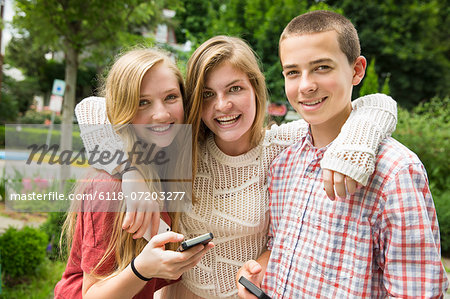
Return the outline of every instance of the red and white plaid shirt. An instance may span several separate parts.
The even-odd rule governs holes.
[[[273,298],[340,298],[369,297],[376,298],[390,296],[425,298],[440,297],[448,287],[448,280],[441,261],[439,229],[433,201],[429,189],[425,169],[416,155],[392,138],[385,139],[380,146],[375,171],[366,187],[362,187],[355,194],[344,199],[329,200],[323,188],[322,175],[319,163],[326,148],[316,149],[311,142],[309,133],[302,141],[288,148],[275,159],[269,171],[270,213],[269,248],[272,252],[262,285],[263,289]]]

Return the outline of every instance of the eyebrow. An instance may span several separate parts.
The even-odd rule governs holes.
[[[329,58],[322,58],[309,62],[309,65],[314,65],[322,63],[333,63],[333,60]],[[288,64],[283,66],[283,69],[288,69],[297,68],[298,66],[298,64]]]
[[[161,93],[167,94],[168,93],[174,92],[178,92],[178,89],[176,88],[172,88],[168,89]],[[141,93],[140,98],[151,98],[151,96],[147,94],[142,94]]]
[[[243,81],[243,79],[238,79],[234,80],[227,84],[225,87],[226,88],[232,85],[233,85],[238,82]],[[213,89],[207,86],[204,86],[204,89],[211,89],[211,90]]]

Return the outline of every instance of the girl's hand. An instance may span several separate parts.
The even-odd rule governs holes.
[[[331,200],[335,200],[335,190],[338,197],[345,198],[347,194],[347,190],[350,195],[353,195],[360,186],[356,181],[349,177],[340,173],[327,169],[323,169],[322,174],[324,185],[324,189],[327,195]]]
[[[142,252],[135,258],[135,266],[139,273],[145,277],[155,277],[172,280],[176,280],[186,271],[197,264],[208,250],[214,247],[214,244],[210,242],[209,244],[205,245],[200,244],[188,250],[182,252],[178,252],[169,250],[165,250],[165,244],[172,242],[179,242],[184,239],[183,235],[172,232],[166,232],[154,236],[144,248]]]
[[[153,200],[144,200],[146,196],[150,192],[141,174],[136,170],[130,170],[132,171],[125,172],[122,177],[122,190],[126,203],[126,212],[122,226],[123,229],[132,234],[134,239],[141,238],[150,226],[150,237],[152,237],[158,233],[160,215],[158,202]]]

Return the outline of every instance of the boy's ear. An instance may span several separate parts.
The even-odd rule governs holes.
[[[367,62],[364,56],[359,56],[355,61],[353,67],[353,73],[352,84],[355,86],[359,84],[362,80],[365,74],[365,70],[366,68]]]

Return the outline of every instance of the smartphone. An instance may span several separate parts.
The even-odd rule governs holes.
[[[254,284],[243,276],[242,275],[239,279],[239,283],[244,286],[247,290],[258,298],[263,299],[271,299],[267,294]]]
[[[162,219],[160,218],[159,228],[157,234],[161,234],[161,233],[170,231],[171,230],[169,225]],[[145,233],[144,232],[143,238],[148,241],[150,241],[151,237],[151,226],[149,226]]]
[[[212,233],[208,233],[203,235],[202,235],[182,242],[180,246],[177,250],[177,251],[181,252],[189,249],[199,244],[207,245],[213,238],[213,234]]]

